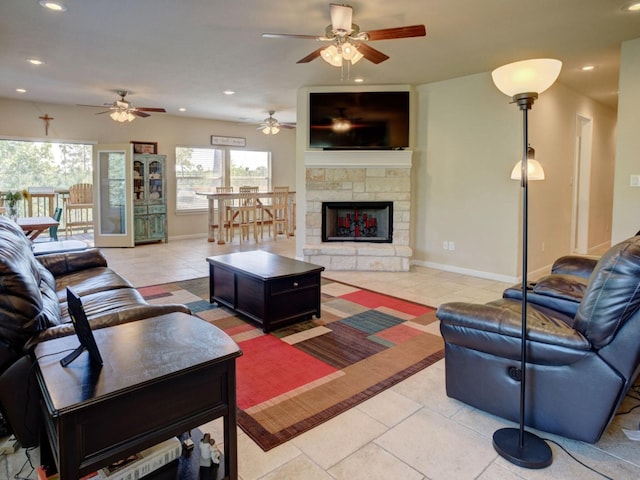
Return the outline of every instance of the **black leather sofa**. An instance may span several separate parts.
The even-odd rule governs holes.
[[[71,286],[81,297],[91,326],[95,329],[144,319],[172,312],[191,313],[187,306],[179,304],[148,304],[130,282],[108,267],[106,260],[98,249],[38,256],[34,256],[31,243],[17,224],[5,217],[0,216],[0,411],[23,446],[34,446],[38,444],[38,428],[39,394],[33,373],[31,352],[37,343],[58,337],[75,333],[67,308],[66,287]]]
[[[640,366],[640,236],[635,236],[616,245],[599,259],[568,256],[557,260],[551,274],[528,286],[527,301],[527,390],[525,418],[526,425],[540,430],[591,443],[597,442],[613,418],[621,402],[638,375]],[[445,346],[446,385],[447,395],[479,409],[516,422],[519,418],[521,327],[521,286],[505,290],[504,298],[484,304],[455,302],[441,305],[437,311]]]

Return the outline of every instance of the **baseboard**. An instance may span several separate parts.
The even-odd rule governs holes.
[[[207,233],[199,233],[197,234],[180,235],[176,236],[169,236],[168,239],[170,241],[175,241],[193,239],[206,238],[208,237]]]
[[[519,278],[511,276],[487,272],[464,268],[443,264],[425,261],[411,260],[410,264],[456,273],[482,278],[497,281],[508,283],[515,283],[519,281]]]

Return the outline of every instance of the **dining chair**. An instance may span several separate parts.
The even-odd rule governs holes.
[[[223,221],[223,225],[220,226],[220,228],[224,228],[225,232],[225,238],[228,243],[231,239],[232,231],[232,226],[231,224],[234,220],[233,213],[234,199],[223,199],[218,201],[218,208],[222,208],[224,212]],[[235,187],[229,186],[217,186],[216,189],[216,193],[233,193]],[[216,225],[215,224],[211,226],[215,230]]]
[[[258,241],[258,228],[260,228],[261,237],[263,232],[262,229],[261,211],[258,196],[259,187],[255,186],[241,186],[239,189],[240,198],[237,206],[232,207],[232,217],[234,220],[231,224],[231,235],[233,238],[236,222],[238,226],[240,235],[240,244],[244,239],[248,240],[250,231],[253,230],[254,241]]]
[[[271,229],[273,226],[273,240],[277,239],[278,234],[284,234],[289,239],[289,186],[274,186],[273,191],[272,204],[263,206],[263,222],[267,224],[268,234],[271,235]]]

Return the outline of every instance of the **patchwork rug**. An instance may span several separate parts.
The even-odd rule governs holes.
[[[266,334],[256,324],[227,308],[209,303],[208,277],[192,280],[140,288],[141,293],[149,303],[182,303],[188,305],[194,314],[224,330],[241,347],[243,354],[237,361],[237,397],[239,425],[265,452],[349,409],[443,358],[443,342],[438,334],[435,312],[432,308],[326,279],[322,280],[321,291],[322,295],[321,318],[302,321]]]

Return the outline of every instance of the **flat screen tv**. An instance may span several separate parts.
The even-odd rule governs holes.
[[[410,91],[366,91],[364,92],[310,92],[309,97],[310,128],[309,135],[309,147],[314,148],[347,150],[352,149],[403,149],[409,147],[410,113]]]

